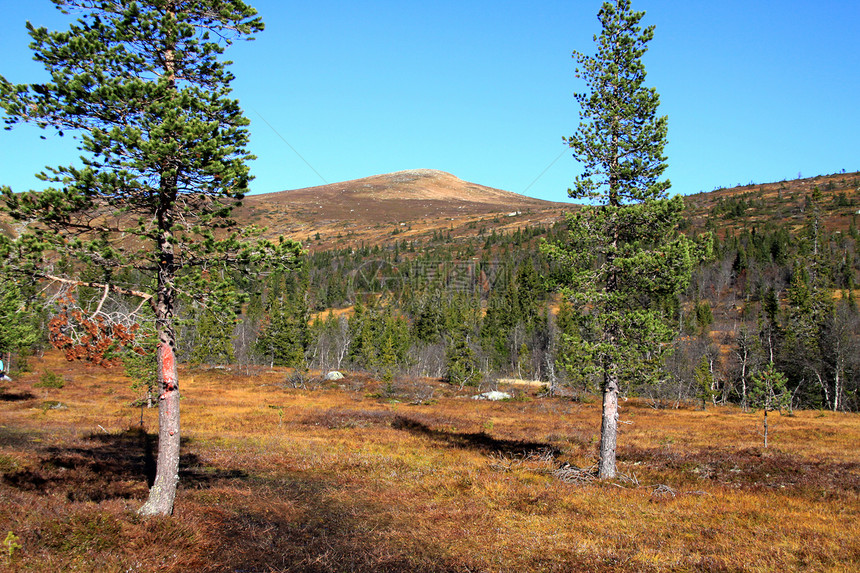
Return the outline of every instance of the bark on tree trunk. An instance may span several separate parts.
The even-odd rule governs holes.
[[[157,355],[159,423],[159,441],[155,482],[150,489],[148,500],[138,512],[143,516],[172,515],[179,477],[180,433],[180,398],[176,358],[176,339],[173,325],[175,298],[174,282],[176,275],[175,253],[171,231],[173,222],[169,214],[169,206],[175,198],[176,182],[175,175],[162,180],[164,207],[158,214],[158,224],[161,232],[158,238],[159,264],[155,310],[158,342]]]
[[[172,327],[159,322],[158,366],[159,404],[159,435],[156,476],[147,501],[139,511],[143,516],[172,514],[179,477],[180,431],[180,397],[175,352],[175,339]]]
[[[603,405],[601,436],[599,456],[598,478],[603,479],[613,479],[616,475],[616,457],[618,414],[618,380],[614,368],[608,367],[606,371],[603,392]]]
[[[604,364],[603,407],[598,472],[599,479],[613,479],[616,475],[616,458],[618,415],[618,395],[619,385],[617,365],[608,359]],[[616,125],[613,129],[611,145],[613,156],[610,162],[608,203],[610,207],[618,208],[622,205],[619,193],[619,136]],[[610,251],[607,255],[606,265],[610,270],[605,287],[605,292],[611,296],[617,292],[618,286],[617,270],[613,269],[615,253],[619,242],[619,230],[616,223],[612,223]],[[617,326],[613,324],[609,328],[605,339],[611,348],[617,343],[616,331]]]

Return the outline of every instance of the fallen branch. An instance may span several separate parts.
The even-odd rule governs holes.
[[[70,285],[87,287],[106,290],[102,300],[99,305],[100,309],[108,291],[129,296],[139,297],[145,302],[149,302],[154,308],[155,300],[152,294],[122,287],[115,285],[70,279],[40,272],[37,277]],[[138,309],[143,305],[141,304]]]

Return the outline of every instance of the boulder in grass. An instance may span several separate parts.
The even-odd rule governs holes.
[[[325,380],[329,381],[340,380],[344,378],[344,376],[341,372],[337,371],[329,371],[325,376]]]
[[[495,391],[489,391],[472,397],[473,399],[478,400],[501,401],[500,400],[512,399],[511,395],[505,392]]]

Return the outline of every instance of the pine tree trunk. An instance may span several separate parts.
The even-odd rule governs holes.
[[[156,476],[147,501],[139,511],[140,515],[172,515],[178,481],[180,445],[180,398],[175,351],[175,334],[172,326],[173,290],[166,286],[160,289],[156,309],[159,344],[157,358],[158,386],[161,393],[158,398],[159,416],[159,434]]]
[[[603,392],[603,405],[601,435],[599,457],[598,478],[603,479],[613,479],[616,475],[616,457],[618,414],[618,380],[614,368],[608,366],[605,371],[605,378]]]
[[[149,499],[139,511],[141,515],[172,515],[179,477],[180,433],[180,398],[176,358],[176,339],[173,324],[176,293],[173,286],[176,276],[176,264],[172,232],[173,220],[167,207],[176,199],[176,180],[175,175],[162,179],[162,199],[164,208],[157,212],[159,234],[157,244],[160,255],[157,279],[157,293],[155,309],[158,342],[157,355],[157,382],[159,390],[159,440],[155,481],[150,489]]]
[[[604,376],[602,421],[598,473],[599,479],[613,479],[616,475],[616,458],[618,415],[618,393],[619,385],[617,364],[607,360],[604,364],[603,372]],[[620,207],[618,192],[617,168],[618,164],[618,134],[612,134],[612,148],[615,154],[611,164],[609,180],[609,205],[614,208]],[[614,260],[614,254],[618,244],[618,227],[613,227],[612,232],[611,251],[607,257],[606,266],[612,269]],[[611,296],[617,292],[618,286],[618,279],[615,270],[611,270],[608,275],[605,290]],[[616,330],[617,326],[612,323],[605,335],[610,347],[617,345]]]
[[[158,388],[161,393],[158,397],[158,458],[156,464],[155,481],[149,491],[149,498],[139,512],[142,515],[169,515],[173,513],[173,503],[176,496],[176,487],[179,482],[179,445],[180,441],[179,422],[179,381],[176,365],[176,336],[173,330],[173,289],[169,287],[171,281],[161,282],[162,273],[158,273],[160,285],[156,307],[156,317],[158,332]]]

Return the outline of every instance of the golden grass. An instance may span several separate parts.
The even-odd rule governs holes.
[[[633,399],[623,403],[618,469],[628,478],[609,483],[565,484],[552,473],[563,464],[584,468],[594,463],[599,429],[599,405],[530,396],[526,400],[494,403],[469,400],[440,385],[433,405],[416,405],[370,397],[380,391],[376,382],[355,378],[315,390],[285,389],[280,370],[247,377],[223,371],[182,371],[183,464],[175,517],[143,521],[133,513],[146,496],[146,478],[155,441],[156,411],[142,411],[127,405],[135,398],[120,370],[90,369],[49,354],[5,391],[0,407],[0,533],[14,532],[23,548],[0,556],[0,567],[18,571],[638,571],[847,571],[860,569],[860,416],[807,411],[773,418],[770,449],[761,449],[760,416],[729,408],[655,410]],[[46,368],[66,377],[64,388],[43,390],[31,387]]]

